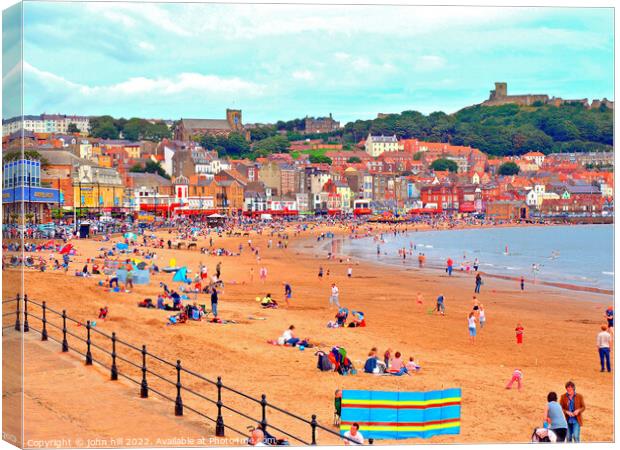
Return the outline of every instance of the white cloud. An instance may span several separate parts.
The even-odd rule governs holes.
[[[315,75],[311,72],[308,70],[297,70],[292,73],[293,78],[296,79],[300,80],[311,81],[315,79]]]
[[[440,69],[444,67],[446,63],[446,61],[443,57],[435,55],[424,55],[417,58],[415,70],[420,71],[432,71]]]
[[[155,46],[152,44],[146,41],[142,41],[138,43],[138,47],[142,49],[143,50],[150,52],[154,50],[155,50]]]
[[[24,76],[30,86],[36,86],[37,96],[31,100],[55,98],[56,102],[74,104],[82,108],[86,107],[95,111],[105,110],[104,105],[119,104],[126,105],[146,99],[152,101],[166,103],[172,101],[178,102],[191,100],[200,101],[218,99],[231,99],[241,95],[245,98],[252,97],[259,97],[266,92],[266,87],[262,85],[235,77],[223,77],[190,72],[181,73],[170,77],[159,77],[155,78],[141,77],[133,77],[117,83],[106,85],[97,85],[91,86],[73,82],[53,73],[41,70],[26,62],[24,62]]]

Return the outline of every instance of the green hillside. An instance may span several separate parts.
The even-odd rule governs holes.
[[[400,138],[416,138],[427,141],[446,142],[456,145],[469,145],[492,155],[517,155],[536,150],[544,153],[561,152],[613,151],[613,111],[603,107],[599,109],[588,109],[580,104],[567,104],[559,107],[544,105],[526,107],[510,104],[499,106],[482,106],[478,105],[465,108],[452,115],[448,115],[442,112],[435,112],[426,116],[416,111],[405,111],[400,114],[393,114],[380,119],[360,120],[346,124],[344,128],[344,139],[350,141],[358,141],[366,137],[368,133],[390,135],[395,134]]]

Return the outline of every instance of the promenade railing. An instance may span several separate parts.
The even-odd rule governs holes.
[[[39,333],[42,342],[50,340],[59,344],[63,352],[75,352],[83,357],[85,366],[97,364],[109,371],[110,380],[116,381],[121,377],[137,385],[139,397],[146,399],[152,393],[172,403],[175,416],[183,416],[187,410],[215,424],[215,437],[225,437],[228,431],[249,439],[250,428],[259,426],[265,431],[298,445],[317,445],[319,432],[330,438],[331,444],[344,439],[339,433],[319,423],[316,413],[307,418],[271,403],[264,394],[257,398],[223,383],[221,376],[211,379],[184,366],[180,359],[170,361],[149,351],[146,345],[138,346],[120,339],[115,332],[108,334],[96,328],[96,324],[89,320],[82,322],[68,315],[66,310],[59,311],[48,306],[46,301],[37,301],[18,295],[14,298],[2,301],[3,333],[7,330]]]

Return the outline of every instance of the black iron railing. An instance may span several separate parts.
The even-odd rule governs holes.
[[[224,437],[227,430],[249,439],[248,425],[258,425],[266,431],[279,433],[299,444],[316,446],[318,430],[335,439],[343,439],[338,432],[319,424],[316,414],[307,419],[269,402],[264,394],[258,399],[223,383],[219,375],[216,380],[210,379],[183,366],[180,360],[172,362],[148,351],[146,344],[139,347],[119,339],[115,332],[108,334],[96,328],[90,320],[83,323],[67,315],[66,310],[58,311],[48,306],[45,301],[38,302],[18,295],[14,299],[2,300],[3,309],[12,308],[11,303],[15,302],[15,308],[3,314],[3,329],[12,329],[26,333],[32,331],[39,333],[42,341],[52,340],[61,345],[62,352],[72,351],[82,356],[86,366],[97,364],[110,371],[110,379],[114,381],[121,377],[139,386],[139,396],[146,399],[152,393],[173,403],[175,416],[183,416],[186,409],[215,424],[215,436]],[[242,411],[240,403],[260,409],[260,417],[253,417],[252,412]],[[85,331],[86,338],[70,330],[69,323]],[[205,410],[205,404],[213,406],[215,417],[210,416]],[[284,421],[283,425],[272,418],[276,412]],[[204,388],[214,388],[213,397],[206,394]],[[14,316],[15,320],[6,325],[4,318]],[[235,395],[224,401],[224,392]],[[186,401],[189,396],[192,400],[191,404]],[[310,437],[302,437],[307,431]],[[30,324],[35,319],[37,326]]]

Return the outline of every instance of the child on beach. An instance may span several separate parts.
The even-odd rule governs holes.
[[[518,323],[515,329],[516,335],[516,340],[517,344],[521,344],[523,343],[523,339],[524,329],[520,322]]]
[[[481,330],[483,328],[486,321],[486,317],[484,309],[482,304],[479,304],[479,321]]]
[[[515,369],[512,375],[511,379],[506,386],[506,389],[511,389],[512,385],[516,382],[518,387],[518,390],[521,390],[522,385],[521,383],[523,376],[521,369]]]
[[[475,344],[475,338],[477,333],[476,324],[476,318],[474,313],[473,311],[469,313],[468,318],[468,327],[470,339],[470,344]]]

